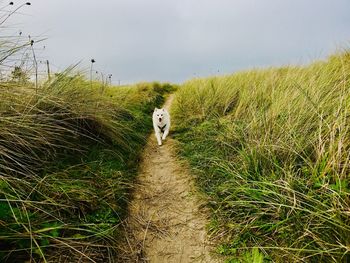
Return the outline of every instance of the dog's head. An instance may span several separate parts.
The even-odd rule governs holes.
[[[157,122],[158,120],[160,124],[164,118],[165,112],[164,108],[160,109],[156,108],[154,110],[153,117],[157,119]]]

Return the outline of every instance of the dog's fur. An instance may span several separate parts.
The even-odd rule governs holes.
[[[159,146],[162,145],[162,141],[166,138],[169,133],[170,127],[170,116],[168,112],[168,111],[163,108],[161,109],[155,108],[154,110],[152,120],[153,118],[153,126],[155,131],[155,135]]]

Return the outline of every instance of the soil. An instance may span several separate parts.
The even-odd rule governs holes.
[[[203,203],[196,192],[190,173],[184,164],[177,159],[174,148],[174,141],[168,137],[164,142],[162,146],[158,146],[154,134],[152,134],[145,148],[142,158],[137,181],[129,208],[129,216],[127,224],[127,233],[126,237],[129,245],[126,258],[122,262],[178,263],[201,262],[221,262],[214,258],[211,252],[213,248],[208,238],[206,228],[208,221],[208,214]],[[170,95],[164,107],[169,110],[174,97]]]

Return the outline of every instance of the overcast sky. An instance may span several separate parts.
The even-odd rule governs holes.
[[[194,76],[229,73],[248,68],[275,65],[283,65],[293,63],[303,63],[316,59],[324,58],[340,47],[349,47],[350,39],[350,0],[95,0],[30,0],[32,6],[24,6],[19,13],[9,21],[26,35],[41,36],[49,38],[43,43],[37,44],[37,49],[45,45],[45,50],[40,53],[40,58],[48,58],[54,70],[60,70],[81,60],[81,68],[89,68],[89,59],[94,58],[96,70],[113,75],[114,84],[119,79],[124,83],[158,80],[162,81],[181,82]],[[15,1],[15,6],[24,1]]]

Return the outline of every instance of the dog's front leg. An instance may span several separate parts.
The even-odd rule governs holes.
[[[158,145],[161,146],[162,144],[161,136],[159,132],[157,131],[156,130],[155,135],[157,139]]]
[[[162,140],[165,140],[167,136],[169,133],[169,129],[167,129],[169,128],[165,129],[164,134],[163,132]]]

